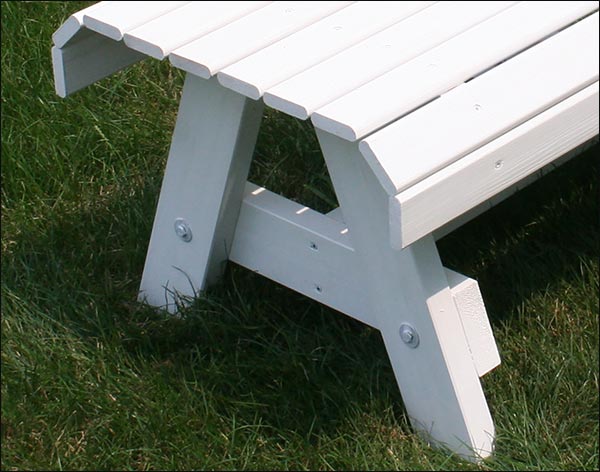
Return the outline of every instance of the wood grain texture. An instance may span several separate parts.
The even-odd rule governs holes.
[[[446,269],[446,275],[468,344],[477,373],[481,377],[499,365],[501,361],[490,323],[487,315],[480,290],[476,281],[456,272]]]
[[[433,232],[434,238],[437,241],[483,213],[526,187],[581,153],[598,143],[598,134],[596,136],[542,167],[537,171],[512,184],[489,199],[475,206],[444,224]]]

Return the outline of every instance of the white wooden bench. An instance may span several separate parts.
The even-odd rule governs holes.
[[[148,56],[168,60],[187,74],[141,283],[140,300],[175,311],[184,299],[195,296],[222,273],[224,262],[231,260],[381,330],[412,426],[427,438],[475,461],[493,451],[494,425],[478,378],[499,364],[499,356],[476,281],[442,268],[434,239],[501,200],[598,134],[598,1],[521,2],[378,2],[374,1],[280,2],[131,2],[101,2],[73,15],[54,33],[52,53],[57,93],[63,97]],[[264,104],[313,123],[341,208],[325,216],[246,181]]]

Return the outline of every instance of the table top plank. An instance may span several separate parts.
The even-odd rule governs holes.
[[[83,21],[85,26],[90,29],[117,41],[121,40],[126,32],[168,12],[176,9],[190,2],[184,1],[156,1],[148,2],[126,1],[106,1],[99,4],[97,8],[88,11],[84,14]]]
[[[273,2],[266,1],[229,2],[218,1],[204,1],[200,2],[192,2],[158,17],[124,34],[124,41],[127,46],[138,51],[160,60],[164,59],[170,52],[254,11],[255,11]]]
[[[598,80],[599,72],[599,14],[595,13],[470,81],[445,94],[436,100],[359,142],[359,149],[388,193],[394,195],[464,156]]]
[[[306,119],[317,109],[407,61],[442,43],[517,3],[512,1],[480,2],[461,1],[457,2],[439,2],[403,20],[355,45],[267,90],[264,96],[265,104],[300,119]]]
[[[554,1],[522,2],[502,12],[410,61],[399,66],[317,110],[312,114],[311,119],[315,127],[351,141],[359,139],[423,105],[455,87],[541,40],[598,8],[598,2]],[[582,45],[590,40],[584,38]]]
[[[307,68],[322,61],[372,35],[432,5],[434,1],[413,1],[395,2],[370,0],[358,2],[324,18],[317,22],[223,69],[217,76],[220,83],[224,86],[254,99],[260,98],[266,89]]]
[[[173,51],[169,56],[171,63],[177,67],[204,78],[209,78],[223,68],[281,39],[337,11],[349,6],[354,2],[346,1],[325,1],[321,2],[299,1],[283,1],[271,4],[262,8]]]

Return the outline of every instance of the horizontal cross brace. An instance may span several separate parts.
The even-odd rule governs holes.
[[[246,188],[229,257],[230,260],[371,326],[377,328],[358,260],[350,240],[349,230],[341,220],[341,211],[335,210],[327,216],[248,182]],[[449,286],[458,309],[478,373],[482,375],[501,363],[477,282],[453,271],[446,269]]]

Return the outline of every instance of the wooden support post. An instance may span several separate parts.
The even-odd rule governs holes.
[[[472,460],[488,456],[493,450],[494,426],[456,307],[432,236],[425,237],[403,250],[396,250],[391,247],[389,236],[389,197],[359,152],[357,143],[349,142],[325,132],[316,130],[323,152],[360,266],[364,272],[365,290],[370,296],[370,304],[374,311],[375,324],[380,329],[412,426],[428,439]],[[408,333],[400,334],[408,326]]]
[[[178,304],[195,295],[221,274],[228,257],[263,109],[262,101],[253,101],[220,86],[215,79],[206,80],[188,73],[186,78],[177,121],[167,163],[140,288],[139,298],[154,306],[164,307],[175,312]]]

